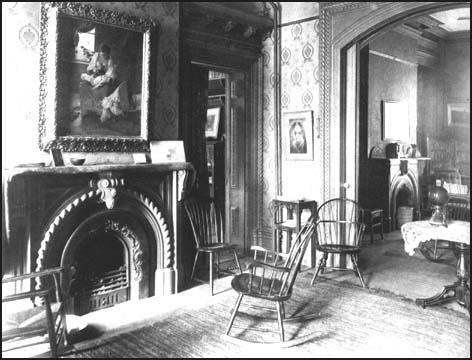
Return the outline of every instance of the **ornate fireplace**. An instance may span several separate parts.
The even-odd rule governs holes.
[[[62,285],[68,297],[69,312],[79,315],[125,301],[178,292],[182,262],[181,237],[178,231],[181,219],[178,204],[192,166],[187,163],[178,163],[170,165],[95,165],[78,167],[36,168],[17,168],[9,171],[4,179],[6,246],[4,257],[8,261],[3,267],[14,273],[36,271],[56,266],[62,266],[69,270]],[[35,284],[23,284],[30,287]]]
[[[384,210],[386,224],[383,225],[390,231],[397,229],[397,211],[400,206],[406,206],[414,208],[414,216],[413,221],[419,219],[421,215],[421,210],[424,205],[427,192],[429,165],[428,167],[428,162],[429,158],[407,158],[403,159],[368,159],[368,190],[366,194],[368,207],[373,208],[379,208]]]

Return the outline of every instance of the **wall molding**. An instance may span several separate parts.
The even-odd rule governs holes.
[[[401,63],[407,65],[416,67],[418,64],[396,57],[390,55],[374,50],[369,50],[369,53],[373,55],[389,59],[390,60]]]
[[[283,27],[291,25],[299,24],[310,21],[314,20],[318,20],[320,16],[318,15],[316,16],[312,16],[310,17],[283,23],[277,26],[278,27]]]

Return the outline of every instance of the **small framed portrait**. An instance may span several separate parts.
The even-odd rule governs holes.
[[[207,111],[207,118],[205,130],[205,136],[208,138],[216,138],[218,137],[218,133],[220,117],[220,107],[215,107],[217,108],[209,108]]]
[[[470,103],[447,103],[447,112],[448,126],[453,127],[470,127]]]
[[[306,111],[302,111],[286,112],[283,114],[282,139],[283,153],[285,153],[285,160],[313,160],[313,112],[310,110]]]

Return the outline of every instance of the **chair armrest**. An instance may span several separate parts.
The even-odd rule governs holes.
[[[61,272],[65,269],[61,267],[55,267],[57,268],[53,268],[37,272],[30,273],[22,275],[14,276],[2,279],[2,284],[5,283],[27,279],[46,276],[56,274]]]
[[[252,245],[250,248],[250,250],[255,252],[256,256],[258,252],[259,252],[263,253],[265,258],[277,259],[279,258],[284,259],[288,256],[284,253],[280,253],[275,251],[269,250],[257,245]]]
[[[24,299],[35,297],[44,297],[48,295],[54,289],[50,288],[46,289],[26,292],[10,295],[8,295],[4,297],[2,297],[2,304],[3,302],[7,302],[14,301]]]
[[[252,270],[254,268],[262,268],[266,270],[276,271],[279,272],[286,273],[290,271],[290,269],[286,267],[275,266],[265,263],[255,260],[250,260],[248,264],[248,270]]]

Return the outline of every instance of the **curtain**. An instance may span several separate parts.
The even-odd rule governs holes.
[[[208,170],[207,165],[205,130],[208,96],[209,73],[208,69],[193,65],[186,59],[184,54],[184,64],[181,74],[181,94],[182,96],[181,133],[185,148],[186,158],[188,162],[192,163],[196,171],[194,187],[188,191],[187,195],[192,196],[209,196]]]

